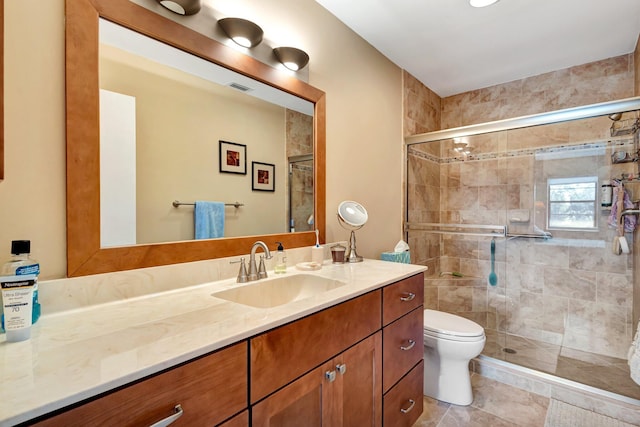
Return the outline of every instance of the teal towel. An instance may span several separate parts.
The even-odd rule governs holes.
[[[224,203],[220,202],[196,201],[195,204],[194,214],[195,232],[195,239],[200,239],[219,238],[224,236],[224,225],[225,207]]]

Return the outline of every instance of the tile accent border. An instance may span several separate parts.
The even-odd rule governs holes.
[[[499,159],[526,156],[533,156],[548,153],[557,153],[568,152],[587,149],[592,149],[616,147],[633,147],[633,139],[628,137],[619,139],[611,139],[604,141],[598,141],[584,142],[573,144],[563,144],[555,146],[514,150],[502,152],[494,152],[478,154],[470,154],[463,156],[458,156],[449,158],[436,156],[422,151],[412,146],[408,146],[408,154],[440,164]]]

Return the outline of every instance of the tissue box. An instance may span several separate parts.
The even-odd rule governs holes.
[[[410,264],[410,251],[404,251],[402,252],[383,252],[381,255],[381,260],[401,263],[405,263]]]

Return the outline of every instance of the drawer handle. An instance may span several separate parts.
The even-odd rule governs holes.
[[[406,351],[410,350],[415,346],[416,342],[416,341],[409,339],[408,341],[409,345],[407,346],[400,346],[400,349],[404,351]]]
[[[336,366],[336,370],[342,375],[344,375],[345,374],[347,369],[346,364],[337,364]]]
[[[178,404],[172,409],[174,410],[174,414],[155,423],[150,426],[151,427],[164,427],[168,426],[174,422],[184,414],[184,412],[180,404]]]
[[[414,407],[416,402],[412,399],[409,399],[409,403],[410,403],[409,407],[405,409],[406,408],[401,408],[400,411],[404,414],[406,414],[410,412]]]
[[[400,297],[400,300],[404,302],[412,301],[416,296],[416,294],[411,292],[409,292],[405,295],[407,296]]]
[[[336,371],[327,371],[325,374],[325,378],[330,382],[332,382],[336,380]]]

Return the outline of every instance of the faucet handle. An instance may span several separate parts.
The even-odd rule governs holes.
[[[260,261],[258,271],[258,278],[261,279],[269,277],[267,275],[267,274],[264,261],[265,257],[261,255],[260,257]]]
[[[239,260],[235,261],[231,261],[230,264],[233,264],[240,263],[240,267],[236,282],[239,283],[244,283],[248,282],[248,276],[246,267],[245,263],[245,259],[246,258],[242,257]]]

